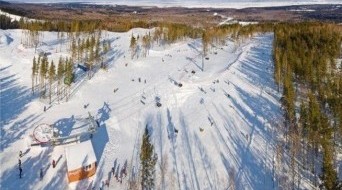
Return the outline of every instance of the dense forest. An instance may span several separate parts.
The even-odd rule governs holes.
[[[324,188],[331,190],[340,188],[336,169],[336,151],[340,150],[341,146],[342,124],[342,85],[341,60],[336,60],[341,57],[342,27],[333,24],[311,23],[299,23],[297,24],[280,24],[275,27],[274,34],[275,38],[274,43],[274,52],[275,68],[274,75],[277,83],[282,90],[283,94],[282,102],[284,107],[284,114],[286,118],[284,132],[286,138],[285,141],[291,156],[291,165],[294,167],[301,165],[302,169],[309,169],[315,177],[313,181],[317,184],[317,175],[322,180]],[[322,167],[319,169],[315,168],[318,164]]]
[[[341,25],[316,22],[292,23],[267,23],[243,26],[235,24],[206,28],[194,28],[183,24],[167,23],[124,22],[120,25],[113,25],[99,21],[31,21],[23,19],[14,21],[4,15],[0,15],[0,29],[7,29],[19,28],[23,30],[24,37],[22,43],[36,48],[40,41],[40,31],[57,31],[60,38],[69,37],[70,58],[60,58],[59,64],[50,63],[44,55],[33,59],[32,74],[32,91],[38,90],[41,96],[49,96],[51,103],[51,86],[57,85],[57,100],[62,96],[67,96],[73,75],[73,65],[80,61],[86,62],[89,69],[89,78],[91,78],[93,67],[103,62],[103,58],[109,50],[111,46],[110,42],[101,41],[101,30],[121,32],[137,27],[148,28],[155,27],[154,32],[141,36],[136,36],[132,33],[130,44],[131,56],[133,60],[136,56],[136,50],[139,45],[143,51],[143,56],[147,56],[149,48],[155,43],[162,44],[169,44],[188,38],[197,38],[202,40],[203,48],[202,53],[205,57],[211,47],[224,44],[228,38],[238,43],[259,33],[274,32],[273,52],[274,60],[274,77],[279,91],[284,95],[281,99],[285,121],[283,127],[278,128],[277,145],[281,165],[288,165],[291,179],[284,181],[279,180],[279,185],[293,189],[296,189],[304,175],[317,186],[323,189],[332,190],[342,188],[338,177],[336,153],[341,152],[342,140],[342,68],[341,59],[342,29]],[[88,33],[83,37],[81,33]]]

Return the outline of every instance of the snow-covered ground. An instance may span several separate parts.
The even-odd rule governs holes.
[[[199,7],[232,8],[260,7],[284,6],[295,5],[320,4],[342,4],[341,0],[311,0],[313,1],[305,0],[287,0],[283,1],[279,0],[240,0],[242,1],[234,0],[199,0],[170,0],[166,1],[162,0],[118,0],[114,1],[110,0],[6,0],[9,2],[39,3],[66,3],[75,2],[82,3],[101,4],[120,5],[143,6],[147,6],[170,7],[174,6],[189,7],[195,7],[199,8]]]
[[[238,46],[228,39],[222,47],[212,47],[209,53],[208,60],[204,58],[204,69],[202,73],[201,39],[190,39],[166,46],[154,45],[146,58],[141,56],[137,59],[130,60],[129,43],[131,34],[142,36],[150,31],[145,29],[134,29],[126,33],[118,33],[104,32],[107,39],[112,41],[112,48],[107,55],[109,64],[109,71],[99,70],[91,80],[86,80],[69,101],[54,105],[50,107],[31,94],[31,72],[32,60],[35,53],[34,48],[27,48],[21,45],[22,30],[0,30],[1,124],[0,181],[0,189],[63,189],[74,188],[83,189],[90,184],[98,188],[104,180],[110,178],[110,189],[128,189],[128,180],[136,178],[139,174],[139,152],[143,133],[146,125],[149,127],[155,150],[158,155],[156,182],[158,189],[229,189],[234,181],[236,189],[273,189],[273,165],[275,128],[282,122],[280,96],[273,80],[273,65],[271,57],[273,34],[263,34],[244,41]],[[52,147],[29,146],[29,137],[37,125],[42,123],[53,124],[65,135],[73,134],[79,127],[76,122],[88,116],[89,111],[101,124],[92,140],[98,162],[97,174],[92,178],[81,183],[68,184],[66,173],[64,149],[67,145]],[[55,32],[44,32],[44,41],[38,49],[45,52],[50,52],[49,59],[58,62],[58,57],[68,55],[65,44],[62,52],[55,53],[60,46]],[[126,162],[128,166],[128,173],[121,185],[110,173],[112,167],[121,168]],[[19,150],[25,152],[22,160],[23,178],[19,180],[18,161]],[[57,167],[52,169],[51,160],[58,160]],[[43,168],[45,176],[40,181],[39,172]],[[160,98],[161,107],[156,106],[156,97]],[[184,85],[180,88],[174,84],[175,81]],[[165,177],[162,179],[161,168],[163,169]],[[44,106],[48,107],[47,112],[43,110]],[[117,93],[112,92],[118,87]]]

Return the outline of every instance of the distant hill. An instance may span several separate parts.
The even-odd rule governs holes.
[[[119,0],[115,1],[109,0],[8,0],[8,2],[36,3],[83,3],[106,4],[131,5],[140,5],[166,7],[174,6],[191,7],[219,7],[234,8],[257,7],[283,6],[292,5],[317,4],[342,4],[342,1],[338,0],[312,0],[314,1],[306,0],[288,0],[284,1],[278,0],[186,0],[182,1],[178,0],[170,0],[166,1],[162,0]]]
[[[6,1],[2,1],[0,0],[0,5],[6,5],[10,4],[10,3]]]

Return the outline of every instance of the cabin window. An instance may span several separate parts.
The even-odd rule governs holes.
[[[82,168],[86,171],[90,170],[91,168],[91,164],[86,166],[85,166]]]

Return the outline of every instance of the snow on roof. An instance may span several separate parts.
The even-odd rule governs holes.
[[[86,166],[96,162],[96,158],[92,144],[90,140],[84,142],[76,144],[76,145],[66,147],[65,149],[67,165],[68,171],[70,171],[78,169],[84,166]]]

